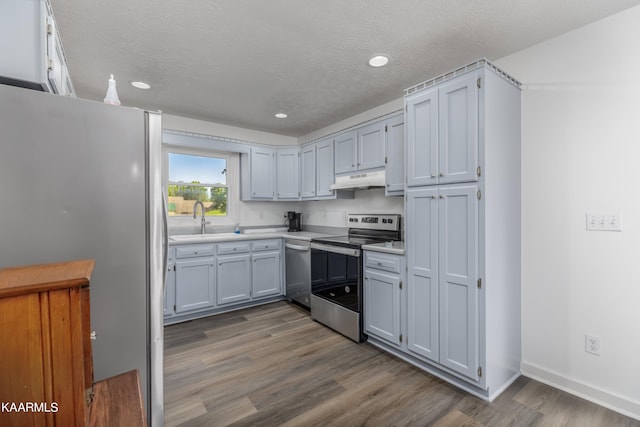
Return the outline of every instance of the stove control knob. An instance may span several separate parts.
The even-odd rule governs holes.
[[[390,224],[394,223],[393,222],[393,219],[390,218],[390,220],[389,218],[387,222]]]
[[[383,218],[382,220],[383,221],[381,222],[386,224],[387,223],[387,219]]]

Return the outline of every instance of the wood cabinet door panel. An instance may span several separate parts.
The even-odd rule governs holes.
[[[477,186],[461,186],[441,189],[439,194],[444,197],[439,200],[439,241],[440,245],[439,258],[440,281],[439,285],[440,325],[440,363],[445,366],[477,381],[478,353],[478,307],[477,268],[478,211]]]
[[[215,305],[215,266],[213,258],[200,258],[202,259],[180,261],[176,262],[176,313],[203,308],[212,307]]]
[[[280,252],[272,252],[270,253],[253,254],[253,263],[252,267],[253,271],[252,298],[259,298],[274,295],[282,294],[281,257]]]
[[[360,170],[382,167],[384,166],[385,146],[386,135],[384,130],[385,122],[380,122],[369,125],[362,128],[357,131],[358,144],[357,145],[357,154],[358,158],[357,169]]]
[[[364,289],[365,309],[365,330],[366,332],[384,340],[395,346],[400,345],[400,280],[399,276],[384,274],[378,271],[367,269],[365,272],[365,285]]]
[[[438,183],[443,184],[462,182],[477,181],[476,169],[478,165],[478,89],[476,84],[477,74],[471,74],[442,85],[439,90],[439,147],[438,166],[439,174]]]
[[[304,198],[312,198],[316,196],[316,145],[310,145],[302,148],[301,153],[301,197]]]
[[[250,254],[242,255],[218,257],[217,276],[217,304],[220,305],[236,302],[245,301],[250,299],[251,272],[250,258]]]
[[[347,133],[337,136],[334,141],[334,148],[335,152],[334,163],[335,173],[337,174],[355,171],[356,169],[356,145],[354,132],[347,132]]]
[[[439,136],[438,125],[438,89],[433,89],[413,96],[407,99],[406,125],[407,129],[407,154],[406,161],[408,186],[432,185],[437,183],[438,173],[438,140]]]
[[[437,362],[439,357],[438,277],[438,191],[434,187],[426,189],[408,189],[407,194],[407,228],[413,231],[406,237],[408,260],[408,280],[407,309],[408,329],[407,346],[408,350],[420,356]]]
[[[316,193],[317,197],[324,197],[334,195],[334,191],[329,188],[335,182],[334,161],[334,146],[332,140],[318,142],[316,150],[316,179],[317,189]]]

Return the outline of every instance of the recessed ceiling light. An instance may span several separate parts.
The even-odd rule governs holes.
[[[283,119],[288,117],[289,116],[285,113],[276,113],[275,116],[277,118]]]
[[[389,62],[389,58],[387,56],[383,55],[376,55],[369,59],[368,64],[372,67],[380,67],[384,66]]]
[[[150,85],[147,83],[139,81],[135,81],[131,82],[131,85],[139,89],[143,89],[145,90],[150,89]]]

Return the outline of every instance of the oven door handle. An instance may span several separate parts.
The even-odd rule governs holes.
[[[360,257],[360,250],[358,249],[348,248],[319,243],[311,242],[311,248],[313,249],[322,250],[327,252],[336,253],[356,257]]]

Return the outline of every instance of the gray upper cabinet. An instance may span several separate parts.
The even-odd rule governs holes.
[[[332,139],[328,139],[316,143],[316,196],[319,198],[326,198],[335,197],[335,192],[329,188],[335,182],[334,161],[334,143]]]
[[[386,155],[385,159],[386,167],[386,180],[385,195],[404,195],[405,168],[404,165],[405,160],[404,155],[405,151],[404,146],[404,117],[401,115],[388,120],[385,127],[386,133]]]
[[[356,138],[355,132],[351,131],[337,136],[334,140],[334,148],[335,152],[334,163],[335,174],[351,172],[356,170],[357,157]]]
[[[240,159],[241,173],[241,197],[243,201],[258,200],[299,200],[301,187],[300,170],[300,148],[280,148],[276,149],[267,147],[253,146],[248,154],[242,154]]]
[[[478,73],[471,73],[453,79],[437,87],[411,95],[406,98],[407,152],[407,185],[414,186],[478,181],[478,123],[479,119],[478,98]]]
[[[298,148],[276,149],[276,191],[277,199],[298,199],[300,195],[299,164],[299,158],[300,152]]]
[[[316,167],[316,144],[311,144],[302,147],[300,151],[300,169],[301,191],[301,198],[315,198],[317,194]]]
[[[381,121],[364,126],[354,131],[349,131],[338,136],[334,139],[335,149],[335,174],[347,173],[362,170],[378,168],[385,166],[385,142],[386,138],[385,129],[385,122]]]
[[[260,147],[251,147],[249,162],[250,184],[250,199],[273,199],[275,193],[274,189],[275,183],[274,175],[275,167],[275,152],[273,149]]]
[[[0,4],[0,37],[4,40],[11,40],[0,45],[0,83],[7,83],[32,89],[36,89],[63,95],[75,95],[69,75],[65,57],[49,0],[3,0]]]
[[[357,156],[358,160],[357,165],[357,170],[371,169],[385,166],[385,142],[386,138],[385,127],[385,122],[383,121],[365,126],[357,130]]]

